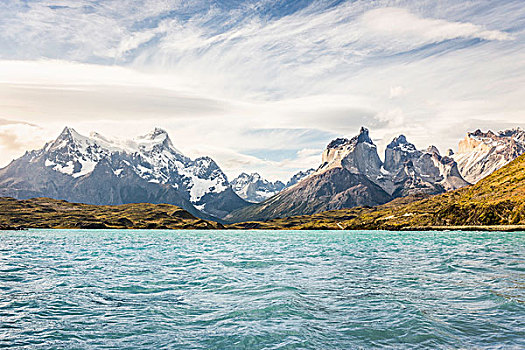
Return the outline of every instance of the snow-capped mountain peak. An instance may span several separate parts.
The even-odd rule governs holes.
[[[52,167],[53,170],[75,177],[80,177],[92,172],[99,161],[104,158],[109,156],[111,151],[97,143],[95,140],[80,134],[70,127],[65,127],[59,136],[53,141],[49,143],[41,150],[33,153],[33,158],[29,161],[34,161],[40,158],[43,153],[44,157],[44,163],[46,167]]]
[[[495,133],[491,131],[484,132],[479,129],[473,132],[468,132],[464,139],[459,142],[458,152],[452,156],[458,163],[460,171],[465,178],[471,183],[475,183],[492,172],[502,167],[525,152],[525,131],[519,127],[512,129],[506,130]]]
[[[387,146],[388,149],[397,149],[404,152],[416,152],[417,150],[414,144],[411,143],[407,141],[406,137],[403,135],[398,135],[400,136],[394,138]]]
[[[80,147],[89,145],[89,138],[85,137],[81,135],[72,128],[66,126],[57,138],[53,142],[49,143],[48,150],[54,150],[59,149],[67,146]]]
[[[264,178],[258,173],[255,172],[250,174],[242,173],[233,180],[231,182],[232,189],[242,198],[253,203],[261,202],[278,193],[286,187],[281,181],[272,182]]]
[[[31,153],[31,161],[36,162],[42,160],[44,166],[60,173],[77,178],[85,176],[93,172],[99,163],[103,160],[116,176],[120,177],[130,172],[122,171],[126,168],[148,182],[169,185],[183,192],[189,201],[201,210],[205,211],[209,196],[222,193],[231,188],[226,176],[215,162],[209,157],[201,157],[193,160],[185,156],[173,146],[168,134],[164,129],[156,128],[147,134],[130,140],[112,139],[95,132],[91,133],[89,137],[80,134],[70,127],[66,127],[56,140],[48,144],[42,149]]]
[[[168,134],[167,131],[161,128],[157,127],[154,128],[154,129],[145,135],[143,136],[141,136],[138,138],[154,140],[159,139],[165,140],[164,139],[168,138]]]
[[[300,171],[295,174],[290,178],[286,184],[286,188],[290,187],[298,183],[304,179],[305,179],[311,175],[315,172],[315,169],[312,168],[304,171]]]
[[[183,155],[180,151],[174,147],[172,142],[167,132],[163,129],[159,128],[155,128],[155,129],[146,134],[142,136],[136,137],[133,141],[134,144],[129,145],[136,148],[140,151],[145,151],[147,152],[152,150],[156,147],[165,147],[170,150],[174,152]]]

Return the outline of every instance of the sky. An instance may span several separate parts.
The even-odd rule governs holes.
[[[47,1],[0,1],[0,166],[4,166],[27,150],[39,148],[56,137],[66,125],[85,135],[95,131],[111,137],[128,138],[145,134],[156,126],[167,130],[175,146],[189,157],[211,156],[231,179],[241,172],[258,172],[266,178],[285,180],[297,171],[319,166],[323,149],[334,137],[353,137],[363,125],[367,127],[382,156],[384,147],[397,135],[403,134],[420,149],[434,144],[444,153],[448,148],[457,149],[458,142],[468,131],[525,127],[525,8],[522,1],[399,0],[393,1],[259,1],[75,0]]]

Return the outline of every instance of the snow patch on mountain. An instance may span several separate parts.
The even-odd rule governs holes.
[[[196,203],[205,195],[210,192],[214,192],[218,193],[222,192],[227,189],[227,186],[220,182],[215,179],[206,179],[197,177],[193,177],[191,182],[190,189],[190,200],[192,203]]]
[[[247,173],[242,173],[231,182],[232,189],[242,198],[253,203],[259,203],[275,195],[285,188],[285,184],[280,181],[272,182],[261,177],[261,175],[257,173],[245,174]]]
[[[294,185],[307,178],[315,172],[315,169],[312,168],[304,171],[300,171],[293,175],[286,184],[285,188],[288,188]]]
[[[452,156],[458,164],[461,173],[466,180],[472,183],[475,183],[504,166],[525,152],[525,131],[520,128],[516,128],[498,132],[497,134],[491,131],[483,132],[479,129],[473,132],[469,132],[464,139],[459,142],[458,152]]]
[[[208,157],[203,157],[193,160],[185,156],[174,147],[166,131],[156,128],[147,134],[130,140],[110,139],[98,133],[91,133],[89,138],[80,134],[71,128],[66,127],[55,141],[48,144],[41,150],[34,154],[32,160],[39,159],[43,154],[45,158],[44,166],[49,167],[58,172],[77,178],[90,174],[101,160],[106,160],[112,165],[114,174],[119,177],[123,170],[122,165],[130,167],[137,175],[151,183],[169,184],[176,188],[181,188],[186,190],[192,203],[202,206],[200,202],[204,196],[210,193],[221,193],[230,187],[226,176],[213,160]]]

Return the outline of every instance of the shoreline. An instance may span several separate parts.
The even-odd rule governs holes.
[[[509,232],[517,232],[521,231],[525,232],[525,225],[498,225],[482,226],[476,225],[474,226],[463,225],[459,226],[436,226],[416,227],[404,228],[400,231],[486,231]]]
[[[147,228],[141,227],[137,228],[129,227],[102,228],[88,227],[4,227],[0,227],[0,231],[14,231],[41,230],[142,230],[146,231],[159,230],[172,230],[176,231],[183,230],[210,230],[233,231],[239,231],[243,230],[248,231],[350,231],[410,231],[466,231],[501,232],[525,232],[525,225],[509,225],[473,226],[463,225],[461,226],[434,226],[412,227],[407,227],[396,229],[382,229],[374,228],[368,229],[364,228],[356,229],[332,229],[320,228],[296,229],[292,228],[288,229],[260,228],[205,228],[201,227],[169,228]]]

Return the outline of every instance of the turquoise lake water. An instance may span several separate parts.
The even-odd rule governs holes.
[[[36,349],[64,348],[79,349],[111,348],[126,349],[277,349],[460,348],[525,349],[525,233],[337,231],[294,232],[280,231],[155,231],[31,230],[20,232],[0,232],[0,347]]]

